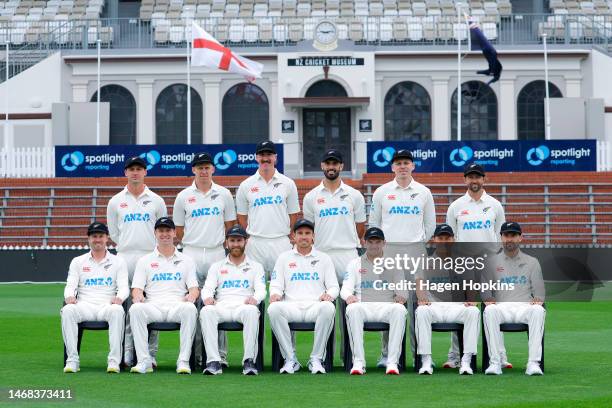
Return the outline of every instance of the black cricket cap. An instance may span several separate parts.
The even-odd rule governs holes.
[[[324,162],[328,160],[334,160],[340,163],[343,163],[343,158],[342,154],[339,150],[333,149],[329,149],[331,150],[327,150],[323,155],[321,161]]]
[[[99,222],[93,222],[88,226],[87,230],[87,234],[88,236],[96,233],[103,233],[108,235],[109,231],[107,225],[103,223]]]
[[[443,223],[436,226],[434,233],[434,236],[447,235],[454,236],[454,232],[452,228],[452,227],[447,224]]]
[[[161,227],[165,227],[173,229],[177,228],[176,227],[174,221],[169,217],[162,217],[157,220],[155,224],[154,229],[157,229]]]
[[[258,144],[256,148],[256,154],[259,154],[267,152],[276,154],[276,149],[275,144],[271,141],[263,141]]]
[[[374,238],[382,239],[383,241],[385,238],[384,233],[381,228],[375,227],[371,227],[366,230],[366,231],[364,235],[364,239],[367,240]]]
[[[293,227],[293,231],[295,232],[296,231],[300,228],[303,227],[309,227],[313,232],[315,228],[314,223],[306,219],[302,218],[303,219],[298,219],[295,223]]]
[[[138,156],[134,156],[126,160],[125,164],[124,165],[124,169],[126,169],[132,166],[137,165],[146,169],[147,165],[146,161],[142,158]]]
[[[520,224],[516,222],[506,222],[501,226],[500,233],[503,234],[509,232],[514,232],[522,235],[522,230]]]
[[[246,231],[241,225],[237,224],[228,229],[226,233],[226,237],[235,236],[239,236],[244,238],[248,238],[248,235]]]
[[[205,152],[200,152],[202,153],[196,153],[193,158],[191,164],[192,168],[193,167],[200,164],[213,163],[213,161],[212,157],[209,153]]]
[[[402,159],[407,159],[413,161],[414,161],[413,155],[412,155],[411,151],[410,151],[406,149],[399,149],[393,154],[391,162],[393,163],[397,160]]]
[[[464,176],[466,176],[473,173],[484,177],[485,176],[485,172],[483,167],[475,163],[472,163],[467,165],[464,169]]]

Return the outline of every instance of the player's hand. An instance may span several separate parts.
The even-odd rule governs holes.
[[[185,301],[191,303],[195,303],[197,299],[198,295],[197,294],[193,294],[189,293],[184,298]]]
[[[346,299],[346,303],[349,304],[355,303],[359,301],[356,295],[351,295]]]
[[[270,296],[270,303],[276,302],[277,301],[281,301],[281,296],[277,294],[274,294]]]
[[[320,296],[320,301],[333,301],[333,299],[329,294],[325,293],[324,294]]]
[[[532,301],[531,299],[530,304],[535,305],[543,305],[543,301],[536,297],[537,298],[532,298]]]
[[[465,303],[464,301],[464,306],[468,307],[472,306],[476,306],[478,304],[475,302],[466,301]]]
[[[497,303],[496,302],[494,298],[488,298],[490,299],[486,299],[484,302],[486,306],[493,304]]]
[[[419,299],[417,303],[418,303],[419,306],[426,306],[431,304],[431,302],[429,300],[425,299]]]
[[[247,298],[244,303],[250,305],[257,305],[258,303],[257,299],[255,299],[255,298],[251,296]]]
[[[111,304],[116,304],[121,305],[123,303],[123,299],[122,301],[119,297],[114,297],[111,302]]]
[[[142,294],[138,294],[140,295],[134,296],[132,298],[132,302],[135,303],[140,303],[144,302],[145,299],[143,295]]]
[[[77,302],[77,301],[76,297],[72,296],[65,298],[65,303],[68,304],[76,304]]]
[[[394,302],[401,304],[405,304],[407,300],[407,299],[401,296],[397,295],[394,298]]]
[[[204,299],[204,305],[208,306],[211,305],[215,305],[216,303],[215,299],[211,297],[207,297],[209,298]]]

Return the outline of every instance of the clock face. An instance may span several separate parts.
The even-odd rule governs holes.
[[[315,30],[316,40],[322,44],[330,44],[334,42],[337,38],[337,31],[336,26],[332,22],[328,21],[322,21],[317,25]]]

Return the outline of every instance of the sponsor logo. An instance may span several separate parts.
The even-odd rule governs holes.
[[[389,195],[388,194],[387,199],[391,201],[396,200],[396,195]]]
[[[151,268],[158,268],[159,266],[160,265],[156,262],[154,262],[150,264]]]
[[[125,214],[123,221],[124,223],[131,222],[137,222],[139,221],[146,222],[150,221],[150,215],[147,213],[127,213],[129,214]]]
[[[71,172],[77,169],[80,165],[84,163],[85,158],[82,152],[78,151],[73,151],[75,152],[65,154],[61,160],[61,164],[64,170]]]
[[[297,267],[297,263],[295,262],[290,262],[288,266],[289,268],[293,268],[292,269]]]
[[[449,157],[450,160],[453,165],[459,167],[464,165],[473,158],[475,163],[481,165],[499,166],[499,162],[505,159],[514,157],[514,149],[510,149],[506,148],[502,149],[497,148],[482,150],[474,150],[468,146],[463,146],[463,147],[452,150]]]
[[[118,162],[123,162],[126,157],[122,154],[112,154],[108,153],[96,155],[85,155],[79,151],[70,152],[65,154],[60,161],[62,168],[66,171],[71,172],[76,170],[79,166],[84,165],[85,170],[103,170],[108,171],[112,165]]]
[[[528,163],[533,166],[539,166],[547,160],[549,160],[551,165],[575,165],[577,160],[591,156],[591,148],[575,148],[575,147],[564,149],[549,149],[546,145],[542,145],[528,150],[526,156]]]
[[[317,200],[317,204],[323,204],[325,203],[325,199],[323,198],[318,198]]]
[[[112,277],[109,277],[105,278],[101,277],[99,278],[90,278],[86,279],[84,285],[87,286],[112,286],[113,282],[113,281]]]
[[[222,285],[221,287],[225,289],[234,288],[249,288],[249,281],[247,280],[225,280]]]
[[[256,186],[255,186],[251,188],[250,191],[251,193],[255,193],[259,192],[259,188]]]
[[[159,152],[155,150],[151,150],[151,151],[140,154],[139,157],[143,158],[147,164],[147,170],[151,170],[154,166],[160,162],[161,158],[161,156]]]
[[[85,272],[91,272],[91,268],[88,266],[83,266],[82,271]]]
[[[491,228],[492,224],[490,220],[487,220],[483,222],[482,220],[477,220],[479,221],[468,221],[463,224],[463,230],[476,230],[487,229]]]
[[[417,206],[393,206],[389,209],[388,213],[391,214],[398,214],[413,215],[417,215],[421,213],[420,208]]]
[[[226,269],[221,269],[220,272],[220,274],[228,274],[228,270]]]
[[[367,273],[367,269],[365,268],[360,268],[359,271],[360,274],[365,274]]]
[[[524,275],[513,275],[515,276],[510,276],[504,277],[500,279],[500,283],[505,283],[518,285],[516,284],[527,284],[528,280],[526,276]]]
[[[347,207],[343,206],[341,207],[333,207],[329,208],[321,209],[319,213],[319,217],[322,218],[331,216],[342,215],[348,215],[349,211]]]
[[[193,196],[188,198],[188,203],[191,203],[192,204],[196,202],[196,198]]]
[[[375,151],[372,157],[374,164],[379,167],[384,167],[388,166],[391,162],[394,152],[395,154],[395,149],[392,147],[386,147]]]
[[[309,273],[311,272],[296,272],[291,275],[290,281],[316,281],[320,280],[319,275],[317,272]]]
[[[151,281],[155,282],[156,281],[177,281],[181,280],[181,276],[182,276],[180,272],[173,273],[169,272],[161,272],[153,275]]]
[[[452,150],[450,154],[449,158],[451,162],[454,166],[462,166],[466,164],[468,160],[470,160],[473,156],[473,150],[467,146],[463,146],[463,147]]]
[[[462,210],[459,215],[461,216],[468,215],[469,215],[469,210]]]
[[[254,200],[253,207],[257,207],[267,205],[274,205],[281,204],[283,201],[282,197],[279,195],[275,196],[271,196],[259,197]]]
[[[205,216],[211,216],[220,215],[220,211],[218,207],[202,207],[204,208],[199,208],[192,210],[191,217],[194,218]]]
[[[120,204],[119,207],[122,208],[127,208],[128,206],[128,204],[124,202]]]
[[[526,155],[526,158],[529,164],[533,166],[537,166],[541,165],[544,161],[550,157],[550,149],[546,146],[543,145],[541,146],[529,149]]]
[[[233,150],[230,149],[225,151],[217,153],[214,158],[213,162],[216,168],[220,170],[225,170],[229,168],[237,159],[237,153]]]

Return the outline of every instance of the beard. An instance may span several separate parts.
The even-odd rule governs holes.
[[[339,171],[332,170],[328,170],[324,172],[324,174],[325,178],[331,181],[335,180],[339,177],[340,173]]]
[[[481,185],[475,183],[471,183],[469,187],[472,192],[477,192],[481,190]]]
[[[518,247],[519,246],[518,243],[511,242],[507,242],[503,244],[504,250],[508,252],[512,252],[516,250]]]
[[[239,257],[243,255],[245,251],[245,247],[235,247],[230,249],[230,254],[235,257]]]

